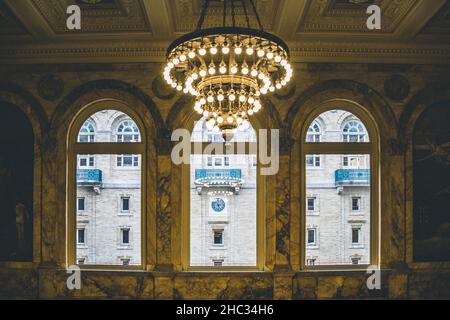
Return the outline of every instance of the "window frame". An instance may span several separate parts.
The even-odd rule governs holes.
[[[266,241],[265,237],[266,203],[265,192],[266,176],[261,176],[261,164],[257,160],[256,171],[256,250],[256,265],[251,267],[245,266],[223,266],[219,267],[209,266],[190,266],[190,190],[191,168],[190,164],[181,164],[182,195],[181,196],[181,248],[180,265],[182,271],[192,272],[201,271],[221,272],[228,271],[263,271],[267,269],[265,265],[266,257]],[[209,156],[222,156],[243,154],[250,156],[257,156],[259,151],[258,146],[258,136],[259,122],[250,122],[256,133],[256,142],[193,142],[191,140],[191,155],[200,154],[211,144],[217,146]],[[192,133],[196,122],[201,120],[201,116],[192,113],[187,129]],[[233,153],[226,154],[227,147],[233,145]],[[201,144],[201,150],[195,147],[195,144]],[[236,146],[244,144],[246,148],[240,148]],[[216,153],[216,150],[222,150],[222,153]],[[249,157],[249,161],[253,162],[253,158]],[[251,153],[252,150],[257,153]],[[245,149],[244,153],[241,149]]]
[[[354,102],[347,100],[336,99],[327,101],[315,107],[313,111],[305,119],[302,125],[300,133],[299,159],[300,169],[300,234],[299,269],[308,271],[311,270],[317,271],[324,270],[364,270],[371,265],[380,266],[380,213],[379,209],[380,179],[380,169],[379,160],[380,156],[379,135],[375,120],[362,106]],[[306,262],[306,252],[307,246],[305,233],[307,229],[306,222],[306,218],[308,214],[306,199],[308,195],[306,192],[306,155],[328,155],[370,155],[370,236],[370,261],[368,264],[350,265],[321,265],[309,266]],[[342,110],[351,113],[360,120],[362,124],[366,129],[366,142],[353,143],[340,141],[341,142],[307,142],[307,138],[308,129],[321,114],[332,110]]]
[[[141,237],[140,264],[124,266],[122,265],[79,265],[80,269],[91,270],[146,270],[148,261],[147,250],[147,205],[146,201],[147,189],[147,155],[146,148],[147,136],[144,124],[138,114],[130,107],[122,102],[115,100],[106,99],[90,104],[84,108],[75,115],[68,133],[67,174],[67,193],[66,197],[67,209],[67,222],[66,239],[67,237],[66,265],[68,266],[77,264],[77,192],[76,172],[78,163],[77,159],[77,155],[94,155],[99,154],[116,156],[126,154],[141,155],[139,166],[131,168],[141,170],[141,225],[140,223]],[[82,143],[78,142],[78,135],[79,131],[85,122],[93,115],[103,110],[114,110],[123,113],[135,123],[140,133],[140,142],[117,142],[115,135],[112,142],[102,142]]]

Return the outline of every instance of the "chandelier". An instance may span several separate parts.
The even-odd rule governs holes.
[[[223,27],[202,29],[211,0],[204,0],[201,14],[196,31],[185,35],[173,42],[167,50],[167,63],[164,70],[164,78],[173,88],[186,94],[190,94],[196,98],[194,110],[205,117],[207,128],[215,132],[222,132],[223,136],[232,136],[236,129],[246,129],[250,127],[249,118],[262,109],[261,96],[282,88],[291,80],[293,72],[289,59],[289,49],[283,40],[272,34],[265,32],[258,14],[253,0],[223,0]],[[236,13],[235,2],[240,2],[246,22],[247,27],[236,27]],[[251,28],[249,12],[251,6],[260,29]],[[227,16],[229,3],[231,12],[231,26],[227,25]]]

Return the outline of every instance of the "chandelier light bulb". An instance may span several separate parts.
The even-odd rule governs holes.
[[[230,115],[227,119],[227,121],[230,125],[231,124],[234,122],[234,118],[231,116]]]
[[[210,49],[210,53],[213,55],[216,55],[218,51],[219,50],[215,47],[211,47]]]
[[[172,62],[175,66],[179,64],[180,62],[181,61],[177,58],[174,58]]]
[[[217,100],[220,102],[222,102],[224,99],[224,95],[222,94],[220,94],[217,96]]]
[[[228,99],[232,102],[234,102],[236,99],[236,95],[233,93],[231,93],[228,97]]]
[[[206,55],[206,49],[202,47],[199,49],[199,54],[202,56]]]
[[[214,98],[212,95],[208,96],[207,101],[207,102],[212,103],[214,102]]]
[[[213,75],[217,72],[216,71],[215,67],[210,67],[208,71],[210,75]]]
[[[198,74],[194,72],[191,76],[193,80],[197,80],[198,78]]]
[[[222,124],[224,121],[223,117],[221,116],[220,115],[217,119],[217,123],[220,124]]]
[[[239,97],[239,101],[242,103],[244,103],[246,100],[246,96],[243,94],[242,93]]]
[[[222,53],[225,55],[229,54],[230,50],[231,49],[227,46],[224,46],[222,49]]]
[[[196,55],[194,51],[190,51],[188,54],[188,56],[190,59],[194,59],[196,56]]]
[[[261,47],[257,52],[257,56],[260,58],[264,57],[265,53],[265,52]]]
[[[254,54],[254,49],[252,47],[248,47],[246,50],[247,55],[249,55],[249,56]]]
[[[255,78],[256,77],[258,76],[258,71],[256,69],[252,69],[251,74],[251,76]]]
[[[238,71],[238,69],[236,65],[233,65],[230,70],[232,74],[236,74]]]
[[[242,124],[243,120],[241,117],[237,117],[236,121],[238,125],[239,123],[239,125]]]
[[[206,69],[205,71],[203,68],[200,72],[200,75],[203,79],[207,74]]]
[[[268,59],[271,60],[274,58],[274,53],[271,51],[269,51],[266,56],[267,56]]]
[[[173,88],[175,89],[177,86],[178,85],[174,82],[173,81],[171,85],[172,87]]]
[[[179,60],[182,62],[186,61],[187,58],[185,54],[181,54],[183,55],[180,55]]]
[[[274,58],[275,62],[280,63],[282,59],[281,56],[280,57],[279,55],[275,56],[275,60]]]
[[[250,114],[250,116],[254,114],[253,110],[251,109],[250,108],[247,112],[249,116]]]
[[[240,46],[236,46],[238,47],[235,47],[234,51],[236,55],[240,55],[242,52],[242,47]]]
[[[255,99],[251,96],[248,100],[248,103],[251,105],[255,103]]]

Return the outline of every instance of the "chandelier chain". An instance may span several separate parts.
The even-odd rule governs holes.
[[[200,30],[202,28],[206,15],[209,5],[209,0],[203,0],[201,15],[197,25],[197,30]]]
[[[247,26],[248,28],[252,27],[250,25],[250,21],[248,13],[246,4],[245,1],[247,0],[241,0],[243,7],[244,12],[246,20]]]
[[[263,31],[263,26],[255,5],[254,0],[250,0],[250,2],[251,4],[256,17],[260,30]]]

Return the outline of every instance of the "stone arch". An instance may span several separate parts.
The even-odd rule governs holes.
[[[391,108],[385,99],[376,91],[365,84],[350,80],[334,79],[336,80],[329,80],[316,84],[305,90],[293,104],[286,116],[284,122],[289,133],[294,139],[299,136],[302,119],[305,119],[310,112],[317,106],[327,101],[338,99],[354,102],[361,106],[373,117],[374,121],[379,127],[380,136],[382,137],[381,141],[390,144],[399,139],[398,125],[394,114]]]
[[[110,98],[125,102],[133,108],[137,105],[142,106],[142,111],[145,109],[150,113],[142,119],[147,123],[150,123],[155,130],[155,136],[164,130],[164,122],[157,106],[149,96],[139,88],[126,82],[116,80],[107,79],[88,82],[74,89],[61,101],[51,119],[51,128],[57,128],[65,119],[74,117],[76,111],[90,103],[97,101],[101,99]],[[78,109],[74,110],[75,105]]]

